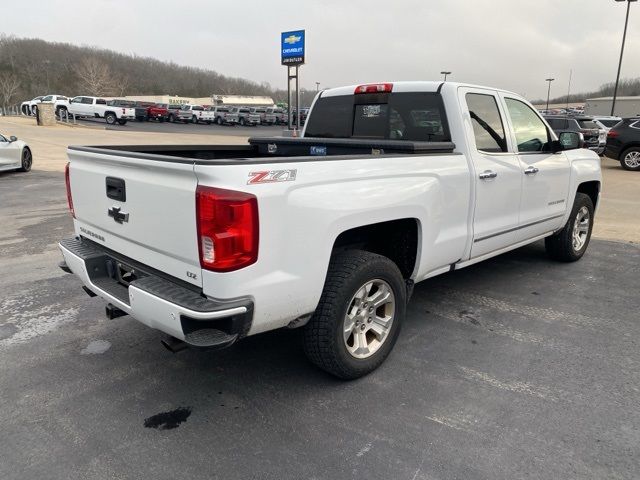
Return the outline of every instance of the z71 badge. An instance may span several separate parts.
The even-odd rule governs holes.
[[[249,172],[249,179],[246,184],[253,184],[270,183],[290,181],[295,181],[296,177],[297,169],[290,169],[288,170],[275,170],[267,171]]]

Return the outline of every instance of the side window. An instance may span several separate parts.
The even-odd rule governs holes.
[[[74,98],[70,100],[70,103],[81,103],[82,97],[74,97]]]
[[[93,104],[93,99],[89,97],[82,97],[81,103],[84,104]]]
[[[101,105],[106,105],[107,103],[105,99],[96,99],[96,102],[94,103]]]
[[[500,152],[507,152],[507,147],[506,138],[503,124],[495,97],[491,95],[483,94],[467,93],[466,99],[472,121],[477,150],[493,153]]]
[[[47,96],[46,96],[41,99],[42,102],[48,102],[52,100],[53,98],[53,96],[51,95]]]
[[[513,126],[519,152],[536,152],[547,151],[550,140],[547,128],[538,115],[526,104],[518,100],[510,98],[506,98],[507,109]]]

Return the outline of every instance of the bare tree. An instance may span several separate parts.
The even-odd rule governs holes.
[[[0,96],[2,99],[2,104],[4,108],[9,107],[13,98],[16,94],[20,87],[20,80],[15,74],[7,72],[2,72],[0,75]]]
[[[86,57],[82,59],[76,72],[80,81],[80,88],[85,92],[91,95],[99,96],[103,96],[111,94],[113,90],[113,78],[109,66],[95,57]]]

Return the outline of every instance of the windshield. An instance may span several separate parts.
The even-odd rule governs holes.
[[[420,141],[450,141],[449,131],[441,96],[437,93],[421,92],[349,95],[319,98],[314,107],[313,114],[309,118],[305,135],[309,137],[338,138],[369,138]]]
[[[616,119],[610,119],[612,120],[606,119],[602,119],[598,121],[603,125],[608,128],[611,128],[620,123],[620,120]]]

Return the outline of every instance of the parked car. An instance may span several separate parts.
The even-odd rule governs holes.
[[[306,120],[310,110],[309,108],[302,108],[298,111],[300,111],[300,126],[305,125]],[[292,118],[292,124],[295,125],[297,124],[296,120],[297,116],[297,112],[293,109]]]
[[[623,168],[627,170],[640,171],[640,117],[628,118],[623,120],[610,129],[607,136],[605,155],[612,159],[619,160]]]
[[[78,276],[89,295],[105,299],[109,318],[128,315],[170,336],[163,342],[173,352],[189,346],[216,348],[230,346],[243,337],[284,327],[304,329],[302,337],[306,354],[315,365],[341,378],[358,378],[374,370],[387,358],[397,340],[414,283],[468,266],[544,238],[550,257],[567,262],[581,259],[588,247],[601,185],[600,158],[593,152],[583,148],[579,132],[563,132],[557,138],[533,107],[518,94],[489,88],[440,81],[373,84],[328,89],[318,93],[301,138],[255,138],[250,145],[224,145],[187,148],[182,146],[70,147],[66,188],[76,236],[61,240],[62,269]],[[422,124],[425,116],[438,123]]]
[[[185,123],[191,120],[191,112],[182,108],[184,106],[173,104],[169,104],[168,109],[167,120],[172,123],[180,121]]]
[[[19,140],[14,136],[5,137],[4,135],[0,134],[0,171],[15,170],[23,172],[27,172],[31,170],[33,161],[33,157],[32,152],[28,145],[23,141]]]
[[[22,103],[20,109],[21,107],[21,112],[25,115],[35,115],[35,111],[34,109],[41,100],[44,96],[37,96],[31,100],[23,102]]]
[[[553,130],[557,133],[568,131],[578,132],[583,134],[586,148],[594,151],[600,155],[604,153],[606,141],[606,131],[602,129],[594,122],[592,117],[582,116],[555,115],[553,116],[545,116],[545,118]]]
[[[162,123],[167,120],[168,114],[168,104],[160,104],[150,103],[146,108],[146,121],[154,120]]]
[[[95,118],[104,118],[107,124],[112,125],[116,123],[123,125],[129,120],[135,119],[135,109],[131,107],[111,105],[108,105],[106,100],[102,98],[89,96],[77,96],[70,100],[68,108],[68,112],[76,117]]]
[[[238,123],[239,119],[238,113],[231,112],[231,107],[227,106],[216,106],[214,107],[210,107],[210,111],[214,112],[215,118],[215,123],[219,125],[234,125]]]
[[[260,124],[265,124],[266,122],[266,115],[267,111],[266,107],[250,107],[249,109],[251,114],[255,114],[259,115],[260,119]]]
[[[265,123],[268,125],[283,125],[287,123],[287,114],[285,110],[281,108],[277,107],[266,108]]]
[[[232,107],[229,113],[238,114],[238,125],[243,126],[247,125],[250,126],[256,126],[260,124],[260,114],[256,113],[251,113],[250,108],[246,107]]]
[[[42,97],[39,103],[50,103],[54,104],[55,112],[57,117],[63,116],[68,109],[69,103],[69,98],[63,95],[57,95],[53,94]],[[36,114],[38,106],[36,103],[33,108],[34,114]]]
[[[190,122],[195,124],[199,123],[203,123],[210,124],[215,120],[215,115],[213,112],[206,110],[203,106],[199,105],[190,105],[183,105],[181,110],[185,111],[190,113]]]
[[[610,129],[622,120],[622,118],[613,116],[605,116],[595,117],[594,115],[593,120],[600,129],[604,130],[608,133]]]

